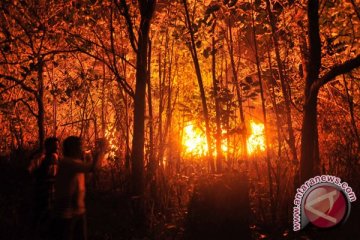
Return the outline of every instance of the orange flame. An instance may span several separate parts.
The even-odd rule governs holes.
[[[182,140],[182,144],[184,148],[184,152],[186,155],[199,156],[205,156],[207,153],[208,149],[207,140],[205,135],[203,131],[202,131],[192,123],[188,125],[182,130],[184,130]],[[228,151],[227,143],[226,138],[222,140],[221,148],[224,154]],[[214,152],[214,156],[218,155],[217,154],[216,149]],[[226,133],[225,129],[224,131],[223,129],[223,134]]]
[[[203,156],[207,154],[208,148],[205,134],[203,133],[197,128],[192,124],[190,124],[184,128],[183,136],[182,141],[185,148],[185,154],[190,154],[198,156]]]
[[[265,151],[266,147],[265,143],[264,128],[264,124],[260,123],[258,123],[258,124],[251,120],[250,123],[251,130],[251,134],[249,138],[247,140],[247,150],[249,154],[253,154],[259,152]]]

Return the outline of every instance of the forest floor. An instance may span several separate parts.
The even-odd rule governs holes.
[[[159,221],[153,225],[152,231],[148,233],[146,237],[137,237],[137,230],[133,222],[132,206],[129,197],[120,192],[113,191],[103,192],[89,191],[87,195],[87,215],[89,240],[156,239],[218,239],[216,234],[224,230],[240,234],[233,238],[229,236],[219,239],[273,239],[280,240],[284,239],[323,240],[335,240],[360,239],[360,207],[357,201],[352,205],[351,213],[347,222],[342,226],[324,231],[310,229],[296,233],[291,230],[291,218],[288,225],[278,226],[273,226],[273,223],[267,224],[259,224],[250,219],[248,226],[251,226],[249,231],[240,227],[244,220],[238,218],[239,214],[243,214],[242,206],[236,207],[237,202],[245,201],[241,194],[229,195],[227,188],[232,189],[231,185],[220,185],[216,184],[212,187],[219,193],[214,199],[211,188],[198,188],[198,194],[189,204],[188,209],[176,209],[183,220],[179,221],[179,217],[171,221]],[[34,230],[31,218],[33,197],[31,179],[25,171],[15,168],[1,166],[0,171],[0,239],[9,240],[36,240],[40,238],[34,236]],[[222,201],[234,197],[235,201],[230,201],[220,207],[215,201]],[[207,229],[211,235],[201,235],[201,228]],[[194,219],[205,222],[194,224]],[[210,204],[205,201],[210,196]],[[215,209],[211,214],[208,209]],[[195,235],[193,231],[199,231]]]

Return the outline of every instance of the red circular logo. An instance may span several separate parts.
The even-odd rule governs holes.
[[[338,189],[334,187],[330,186],[320,186],[313,189],[308,195],[305,200],[304,208],[306,216],[311,223],[318,227],[323,228],[329,228],[341,223],[346,216],[347,210],[347,200],[342,192]]]

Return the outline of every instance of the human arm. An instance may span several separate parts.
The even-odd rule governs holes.
[[[39,153],[35,155],[30,161],[30,163],[28,167],[27,168],[28,173],[31,174],[38,168],[44,159],[45,155],[43,153]]]
[[[51,177],[55,177],[57,173],[58,159],[59,161],[58,156],[58,154],[56,153],[52,153],[50,157],[50,165],[48,171],[48,176]]]
[[[88,159],[88,161],[84,161],[80,159],[68,158],[64,158],[60,164],[62,165],[71,171],[77,173],[83,173],[92,171],[94,163],[93,162],[91,159]]]

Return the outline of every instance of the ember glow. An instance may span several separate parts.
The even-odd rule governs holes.
[[[264,124],[260,123],[255,123],[255,122],[251,120],[250,125],[251,130],[251,134],[249,138],[247,140],[247,150],[249,154],[253,154],[257,152],[264,151],[265,151],[266,147],[265,143],[264,128]]]

